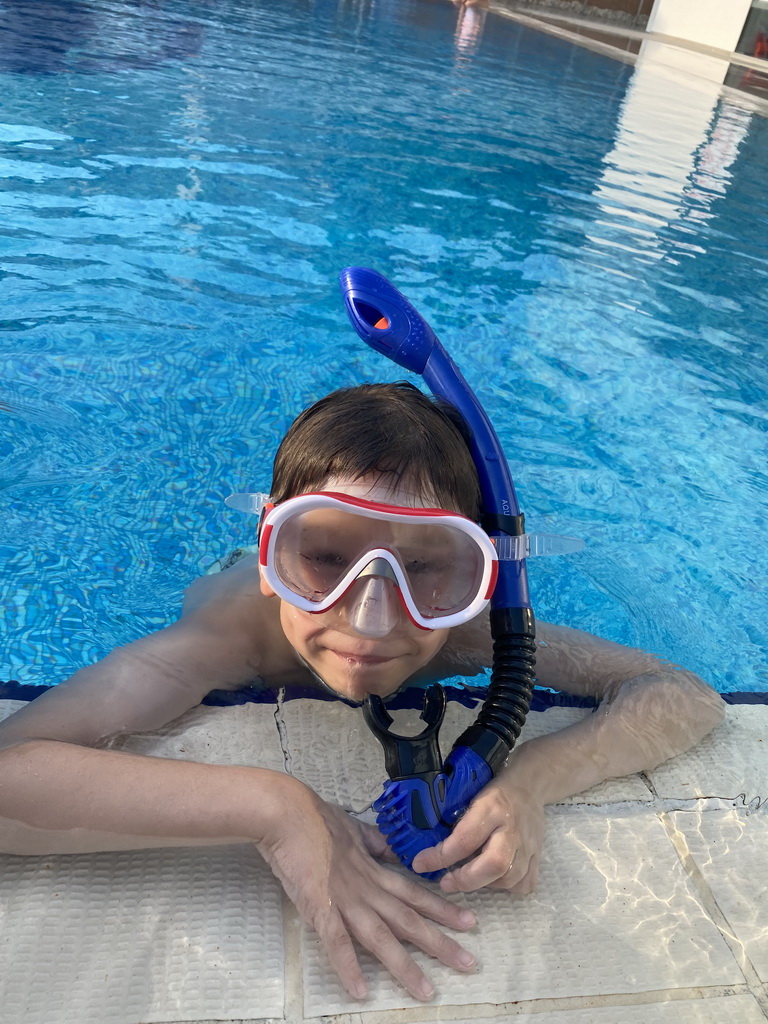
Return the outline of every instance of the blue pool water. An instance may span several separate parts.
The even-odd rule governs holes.
[[[347,264],[373,265],[394,280],[431,322],[483,399],[508,451],[530,528],[585,536],[584,553],[529,566],[536,614],[649,649],[694,669],[722,690],[768,690],[768,576],[765,565],[768,252],[763,172],[768,156],[767,120],[732,93],[716,97],[688,151],[678,144],[692,122],[690,107],[673,96],[701,96],[700,84],[672,77],[645,135],[632,115],[642,91],[634,68],[491,13],[468,24],[450,2],[177,0],[21,0],[0,10],[0,266],[3,300],[0,340],[0,450],[3,635],[1,678],[52,683],[113,647],[174,620],[183,587],[229,548],[252,540],[248,523],[221,505],[228,492],[269,487],[271,457],[282,433],[301,407],[338,385],[402,376],[360,343],[346,322],[335,279]]]

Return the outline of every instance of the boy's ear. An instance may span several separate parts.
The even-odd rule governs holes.
[[[276,596],[275,592],[265,580],[260,567],[259,572],[259,576],[260,588],[262,595],[268,598]]]

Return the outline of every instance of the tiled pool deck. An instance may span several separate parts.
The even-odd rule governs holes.
[[[33,858],[0,857],[0,1003],[2,1024],[130,1024],[191,1021],[279,1021],[345,1024],[522,1019],[541,1024],[707,1024],[764,1022],[768,1014],[768,706],[732,706],[723,725],[693,751],[647,775],[612,781],[548,810],[546,849],[539,888],[532,896],[514,896],[488,891],[461,897],[477,914],[478,926],[464,941],[478,956],[479,968],[467,978],[420,956],[439,992],[429,1006],[412,1001],[370,958],[362,958],[372,994],[365,1005],[349,1000],[333,976],[315,936],[304,928],[260,857],[248,846]],[[158,734],[125,738],[123,748],[164,756],[288,769],[324,797],[365,816],[384,779],[381,752],[357,710],[336,703],[297,699],[280,705],[249,704],[231,708],[200,707]],[[525,735],[557,729],[587,712],[571,707],[530,714]],[[443,732],[448,745],[474,712],[452,703]],[[4,700],[0,714],[11,713],[19,704]]]

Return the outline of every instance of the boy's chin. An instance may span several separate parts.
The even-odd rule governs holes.
[[[335,666],[330,669],[323,665],[324,671],[309,664],[317,681],[327,690],[338,696],[359,704],[369,695],[377,695],[383,698],[395,693],[405,681],[406,677],[404,673],[383,672],[374,665],[346,664],[335,671]]]
[[[348,680],[332,679],[327,681],[323,680],[324,686],[338,696],[355,703],[362,703],[365,698],[370,695],[376,695],[385,698],[396,692],[401,686],[403,681],[381,683],[377,684],[360,680]]]

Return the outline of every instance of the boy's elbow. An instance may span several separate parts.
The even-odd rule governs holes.
[[[692,724],[700,729],[700,738],[706,735],[725,719],[726,707],[721,695],[712,687],[694,674],[683,670],[677,670],[685,679],[685,692],[690,705],[690,720]]]
[[[667,699],[662,702],[670,719],[675,722],[683,737],[683,749],[688,749],[712,732],[724,719],[726,712],[725,702],[717,691],[692,672],[678,668],[669,672],[658,682],[667,692]]]
[[[647,748],[643,770],[653,767],[692,748],[720,724],[725,716],[725,706],[720,694],[693,673],[686,670],[666,666],[629,680],[620,686],[613,705],[613,710],[619,713],[630,736],[642,736]]]

